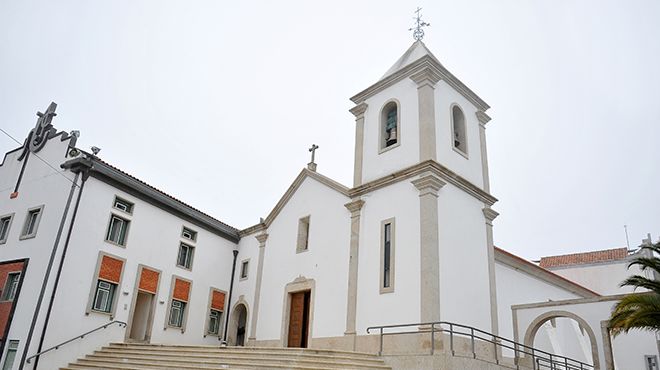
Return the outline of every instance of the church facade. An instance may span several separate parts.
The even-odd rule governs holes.
[[[58,132],[53,128],[54,104],[41,117],[22,147],[6,154],[0,169],[0,250],[0,341],[3,369],[55,368],[113,341],[217,345],[225,340],[231,345],[326,348],[367,352],[382,351],[372,327],[405,324],[422,334],[395,343],[400,351],[412,353],[429,344],[425,334],[434,323],[455,323],[575,360],[588,368],[613,369],[617,358],[620,369],[642,368],[659,355],[654,336],[640,335],[617,348],[603,323],[618,295],[604,295],[494,246],[492,231],[497,199],[490,193],[486,141],[487,104],[440,63],[423,42],[417,40],[378,81],[353,97],[355,122],[354,180],[350,188],[318,173],[313,161],[299,174],[265,220],[244,230],[234,228],[137,179],[76,146],[77,133]],[[36,358],[31,357],[64,341],[103,326],[107,327]],[[502,347],[494,355],[495,362],[518,355]],[[578,324],[561,322],[570,318]]]

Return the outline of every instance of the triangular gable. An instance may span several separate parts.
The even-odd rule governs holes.
[[[436,62],[441,65],[439,61],[426,46],[422,41],[415,41],[409,48],[388,70],[379,80],[382,80],[425,56],[429,56]]]

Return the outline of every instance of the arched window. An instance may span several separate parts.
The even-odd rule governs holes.
[[[383,107],[381,114],[380,149],[384,149],[399,143],[399,111],[397,103],[395,101],[391,101]]]
[[[452,118],[452,129],[453,147],[463,153],[467,155],[467,143],[465,121],[465,117],[462,111],[458,105],[454,105],[451,110]]]

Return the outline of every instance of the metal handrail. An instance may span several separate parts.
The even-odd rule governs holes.
[[[556,370],[593,370],[594,366],[577,360],[543,351],[499,336],[470,326],[448,322],[440,321],[434,322],[388,325],[368,327],[366,331],[368,335],[373,330],[378,330],[380,345],[378,356],[382,355],[383,351],[383,337],[388,335],[417,334],[430,330],[431,336],[431,354],[434,354],[435,348],[435,332],[448,333],[450,342],[450,353],[455,356],[454,345],[454,336],[456,335],[470,338],[471,349],[473,358],[476,358],[476,340],[493,344],[495,351],[495,362],[499,364],[498,353],[498,348],[505,348],[514,351],[514,360],[517,368],[519,368],[519,363],[520,355],[531,355],[532,359],[532,365],[535,370],[545,368]],[[400,328],[405,328],[407,327],[430,327],[426,329],[411,331],[384,332],[385,329]],[[457,331],[456,328],[461,329],[465,329],[465,331]]]
[[[37,353],[27,358],[26,363],[30,363],[32,359],[36,358],[47,352],[58,349],[62,346],[71,342],[75,341],[75,340],[84,338],[85,336],[100,330],[108,327],[114,324],[117,324],[121,327],[125,327],[128,325],[124,322],[115,320],[79,335],[72,338],[47,349]]]

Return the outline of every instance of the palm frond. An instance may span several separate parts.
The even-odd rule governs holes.
[[[633,294],[623,297],[615,306],[609,321],[609,326],[612,330],[612,334],[615,336],[621,333],[626,333],[632,329],[655,331],[660,331],[660,294],[654,293],[642,293],[638,294]]]
[[[643,276],[639,275],[633,275],[624,280],[620,285],[622,287],[627,286],[631,286],[637,288],[644,288],[655,292],[660,294],[660,281],[647,278]]]

